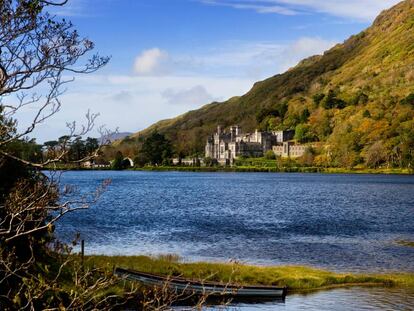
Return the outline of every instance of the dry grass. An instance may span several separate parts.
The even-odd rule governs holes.
[[[115,266],[164,275],[180,276],[188,278],[216,281],[227,283],[229,282],[238,284],[287,286],[290,291],[302,291],[360,285],[371,286],[406,287],[414,288],[414,275],[405,273],[381,274],[363,274],[337,273],[308,267],[298,266],[279,266],[267,267],[246,265],[234,263],[210,263],[206,262],[188,263],[180,262],[178,256],[163,256],[155,258],[144,256],[89,256],[87,261],[91,264],[111,269]]]

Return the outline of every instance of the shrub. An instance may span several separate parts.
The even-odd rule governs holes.
[[[414,106],[414,93],[409,94],[406,98],[405,98],[400,101],[401,104],[406,105],[410,105]]]
[[[276,159],[276,155],[275,154],[272,150],[268,150],[265,154],[265,158],[269,160],[273,160]]]

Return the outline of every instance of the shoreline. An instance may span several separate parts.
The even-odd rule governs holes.
[[[407,169],[401,169],[397,168],[393,169],[357,169],[335,168],[305,167],[284,167],[280,168],[270,167],[247,167],[249,166],[241,167],[202,167],[180,166],[150,166],[152,167],[132,168],[121,170],[116,170],[109,168],[71,168],[63,167],[47,168],[47,170],[54,171],[58,170],[67,171],[136,171],[159,172],[190,172],[211,173],[215,172],[226,173],[293,173],[316,174],[341,174],[370,175],[402,175],[409,176],[414,175],[414,172]]]
[[[414,172],[411,172],[407,169],[357,169],[335,168],[305,167],[284,167],[280,168],[270,167],[256,167],[252,166],[250,167],[246,166],[236,167],[184,167],[165,166],[161,167],[148,167],[127,169],[134,171],[165,171],[188,172],[204,172],[243,173],[298,173],[321,174],[340,174],[381,175],[414,175]]]
[[[205,280],[244,285],[264,285],[287,286],[289,294],[332,289],[362,286],[371,287],[385,287],[414,289],[414,273],[403,272],[383,273],[339,273],[307,266],[286,265],[282,266],[264,266],[236,263],[192,262],[183,262],[177,255],[164,255],[156,257],[142,256],[119,256],[89,255],[86,258],[88,264],[111,270],[115,267],[120,267],[168,276],[179,276],[191,279]]]

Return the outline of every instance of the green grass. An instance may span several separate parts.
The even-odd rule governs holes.
[[[135,168],[132,170],[143,171],[171,171],[194,172],[257,172],[280,173],[316,173],[339,174],[395,174],[406,175],[414,173],[406,169],[395,168],[387,169],[376,169],[356,168],[352,169],[342,168],[329,168],[317,167],[295,166],[278,167],[274,166],[247,165],[231,166],[200,167],[192,166],[148,166],[141,168]]]
[[[269,267],[238,264],[201,262],[189,263],[180,262],[176,256],[172,255],[154,258],[145,256],[88,256],[88,263],[94,265],[104,267],[112,270],[115,266],[164,275],[183,277],[202,280],[217,281],[225,283],[229,282],[238,284],[287,286],[290,292],[294,292],[341,287],[356,286],[370,286],[407,287],[414,288],[414,274],[401,273],[385,274],[362,274],[338,273],[302,266],[275,266]]]
[[[339,174],[343,173],[348,174],[393,174],[406,175],[413,174],[413,172],[408,169],[402,168],[378,168],[376,169],[362,168],[357,167],[352,169],[342,168],[326,168],[322,169],[322,172],[327,173],[332,173]]]

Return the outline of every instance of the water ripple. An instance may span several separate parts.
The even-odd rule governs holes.
[[[84,192],[93,191],[103,179],[112,178],[112,185],[99,202],[89,210],[69,215],[57,227],[58,236],[69,241],[77,231],[85,238],[88,253],[117,254],[138,254],[177,253],[188,260],[203,259],[223,261],[233,258],[256,264],[297,264],[310,265],[341,271],[386,271],[395,270],[414,271],[414,249],[394,244],[397,239],[414,239],[414,176],[350,175],[230,173],[124,172],[98,171],[88,172],[65,172],[61,182],[76,185]]]

